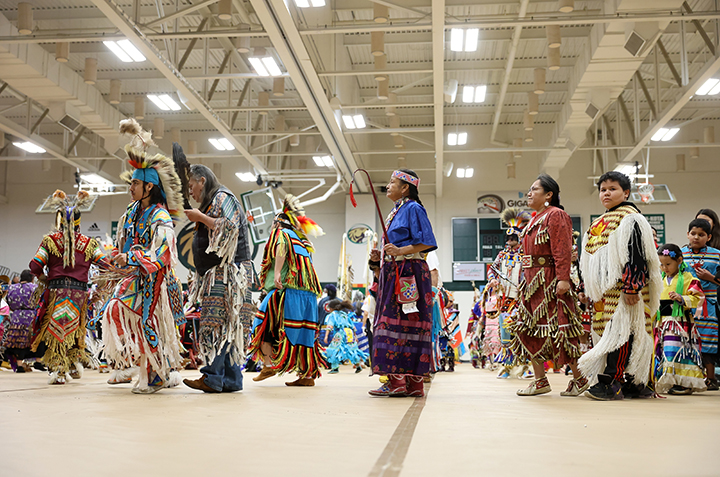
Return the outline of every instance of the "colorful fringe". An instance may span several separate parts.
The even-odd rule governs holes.
[[[75,362],[88,363],[88,357],[85,351],[85,341],[87,314],[87,292],[78,290],[50,289],[48,293],[48,302],[46,311],[41,318],[41,323],[39,332],[32,344],[32,352],[36,351],[39,345],[44,342],[47,348],[43,358],[43,363],[52,371],[67,372]],[[71,321],[64,326],[58,316],[59,312],[62,316],[69,315]],[[74,301],[80,301],[77,305]]]
[[[284,314],[285,300],[285,289],[282,290],[273,290],[267,300],[267,307],[266,311],[259,310],[256,316],[256,322],[259,321],[254,330],[247,353],[250,358],[258,362],[262,360],[261,346],[268,333],[277,337],[277,343],[273,344],[272,368],[281,374],[292,372],[296,372],[300,378],[311,378],[315,379],[321,377],[321,367],[328,367],[323,355],[323,350],[316,340],[313,347],[292,344],[286,334]]]

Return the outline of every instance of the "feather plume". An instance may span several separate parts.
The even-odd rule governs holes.
[[[514,233],[519,233],[529,222],[532,216],[525,210],[514,207],[510,207],[502,211],[500,215],[501,220],[509,227],[508,233],[511,233],[510,230]]]
[[[125,135],[132,136],[131,143],[136,148],[144,150],[151,146],[156,146],[152,139],[152,132],[144,130],[140,124],[133,118],[131,118],[120,121],[120,134]]]
[[[173,160],[175,169],[181,184],[181,192],[183,199],[183,205],[185,209],[190,209],[192,208],[189,201],[189,190],[188,177],[190,166],[190,164],[187,159],[181,146],[177,143],[173,141]]]

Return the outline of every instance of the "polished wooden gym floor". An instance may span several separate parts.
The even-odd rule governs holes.
[[[568,383],[565,375],[550,374],[553,394],[519,398],[514,393],[529,382],[516,379],[496,380],[495,373],[460,364],[454,373],[439,373],[429,387],[426,399],[372,398],[366,394],[379,380],[345,366],[338,375],[324,375],[313,388],[291,388],[284,385],[292,376],[274,377],[260,383],[251,382],[254,374],[246,374],[243,392],[231,394],[204,394],[182,386],[150,395],[132,395],[130,385],[107,386],[107,375],[88,369],[82,379],[60,386],[48,386],[46,373],[15,374],[0,369],[0,428],[3,436],[0,454],[0,476],[210,476],[531,476],[720,476],[716,457],[720,428],[720,392],[646,400],[596,402],[585,397],[567,398],[558,396]],[[187,371],[184,377],[197,378],[198,371]]]

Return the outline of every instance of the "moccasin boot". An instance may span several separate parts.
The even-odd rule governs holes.
[[[207,393],[219,393],[221,392],[209,386],[205,381],[205,374],[198,379],[195,380],[183,379],[183,383],[187,386],[193,389],[200,390]]]
[[[277,372],[273,369],[269,367],[264,367],[258,376],[254,377],[252,381],[258,382],[262,381],[271,377],[275,375],[276,373]]]
[[[424,380],[422,376],[406,375],[406,381],[407,397],[425,397],[424,388]]]
[[[551,392],[551,388],[546,376],[542,378],[533,380],[531,384],[525,389],[518,390],[517,393],[518,396],[531,396],[543,394]]]
[[[561,396],[568,396],[575,397],[580,395],[586,391],[589,387],[589,381],[584,377],[577,379],[573,379],[569,382],[566,390],[560,393]]]
[[[390,374],[388,383],[389,389],[389,397],[407,397],[407,383],[405,375],[395,374]]]

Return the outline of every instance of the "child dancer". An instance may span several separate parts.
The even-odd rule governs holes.
[[[495,358],[500,352],[502,347],[500,339],[499,328],[499,316],[498,297],[494,288],[490,286],[486,286],[483,292],[482,300],[484,337],[483,340],[483,354],[489,359],[490,365],[490,370],[495,370]]]
[[[693,276],[700,280],[705,299],[702,305],[698,307],[695,316],[695,320],[701,340],[702,357],[707,376],[706,383],[708,391],[714,391],[719,389],[718,382],[715,376],[715,362],[718,356],[718,328],[717,303],[718,277],[720,273],[720,250],[707,246],[707,242],[712,238],[711,231],[711,224],[705,219],[695,219],[688,225],[688,236],[689,244],[682,249],[683,258]]]
[[[340,364],[348,360],[356,367],[356,374],[362,370],[362,363],[368,359],[368,354],[359,349],[358,342],[355,332],[355,327],[349,313],[353,310],[352,304],[348,302],[342,302],[338,299],[333,299],[328,302],[328,308],[333,311],[326,317],[326,322],[327,328],[325,332],[325,341],[327,342],[330,331],[334,331],[332,341],[326,351],[326,359],[331,368],[330,374],[334,374],[338,373]]]
[[[703,292],[699,281],[688,271],[679,247],[674,244],[666,244],[657,249],[663,274],[663,287],[658,315],[661,348],[659,357],[662,363],[662,375],[655,386],[658,393],[683,394],[706,390],[702,365],[698,332],[693,320],[692,309],[698,307],[703,298]]]

